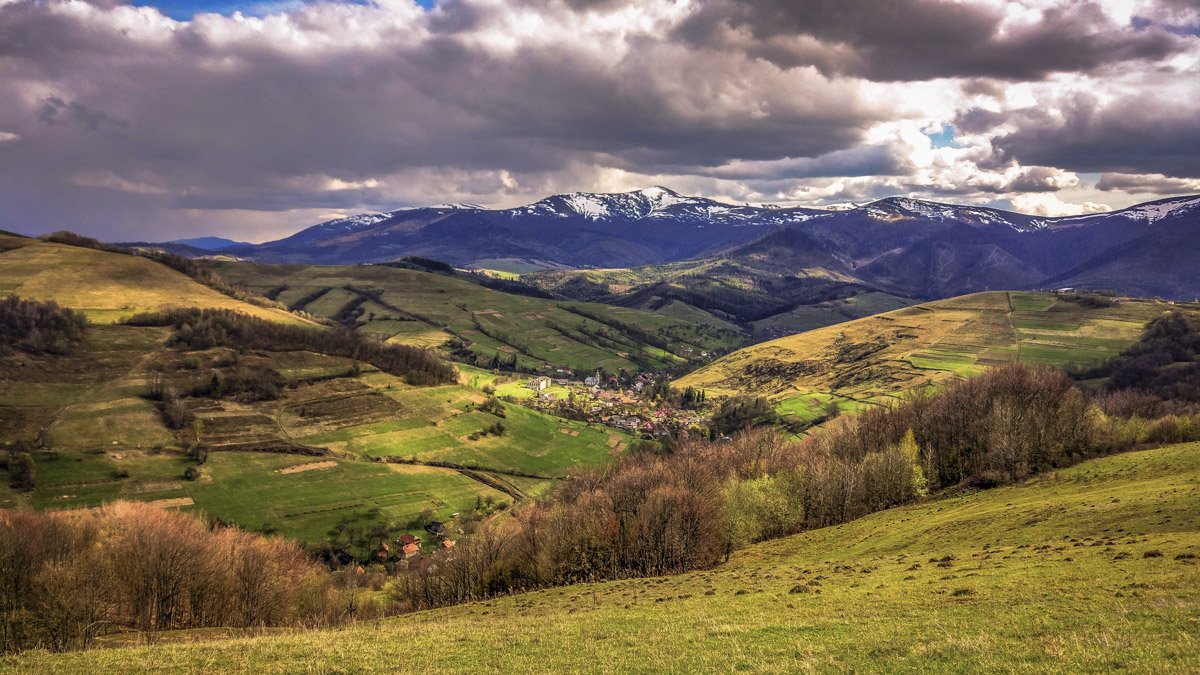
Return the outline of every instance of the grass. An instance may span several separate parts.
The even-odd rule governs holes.
[[[1124,299],[1114,308],[1086,308],[1065,298],[1046,293],[990,292],[923,304],[794,335],[741,349],[681,378],[674,384],[705,389],[711,397],[752,391],[768,396],[784,409],[811,420],[814,408],[803,404],[815,396],[867,402],[885,400],[916,389],[934,386],[949,379],[976,375],[989,366],[1010,361],[1084,367],[1102,364],[1139,339],[1146,323],[1171,307],[1162,302]]]
[[[115,323],[137,313],[171,307],[196,307],[231,309],[272,321],[299,323],[303,320],[284,311],[261,307],[233,299],[195,281],[185,275],[147,258],[25,239],[23,246],[0,253],[0,292],[43,301],[50,300],[81,311],[94,323]]]
[[[475,409],[487,399],[477,388],[465,385],[452,385],[430,388],[408,387],[395,378],[380,373],[365,379],[373,389],[397,403],[400,412],[388,418],[330,429],[315,428],[289,416],[283,417],[287,434],[301,443],[321,446],[354,456],[393,457],[429,462],[444,462],[553,477],[564,477],[572,470],[592,466],[608,459],[613,453],[629,446],[632,437],[622,432],[559,418],[512,404],[503,404],[506,416],[502,419]],[[499,420],[507,430],[503,436],[485,436],[472,441],[469,437]],[[477,375],[473,378],[479,387],[487,382]],[[286,405],[296,407],[294,400]]]
[[[601,367],[611,371],[668,368],[685,362],[704,351],[723,351],[740,344],[741,335],[736,329],[643,311],[597,304],[555,301],[498,292],[459,278],[383,266],[334,267],[293,265],[266,265],[227,262],[216,265],[219,272],[233,281],[262,292],[286,286],[277,299],[292,306],[313,297],[303,308],[319,316],[331,317],[361,296],[348,288],[381,292],[381,302],[367,301],[358,320],[359,328],[394,342],[425,347],[442,345],[454,334],[471,342],[470,350],[486,361],[498,354],[507,362],[515,355],[523,369],[563,367],[587,372]],[[664,350],[621,328],[618,323],[634,325],[651,334],[670,349]],[[607,325],[571,311],[576,307],[604,319]],[[592,336],[577,329],[584,324]],[[602,329],[607,337],[594,337]]]
[[[169,331],[110,324],[134,313],[169,306],[221,307],[285,321],[302,321],[294,315],[237,302],[149,259],[18,238],[0,255],[0,288],[84,310],[94,322],[77,353],[67,356],[11,355],[0,359],[0,442],[45,438],[49,449],[35,452],[37,487],[30,495],[0,488],[0,507],[83,508],[122,498],[145,501],[191,499],[193,508],[250,529],[277,532],[309,542],[318,541],[342,518],[406,521],[428,507],[441,517],[466,508],[478,497],[505,495],[452,469],[383,463],[380,456],[453,463],[545,477],[492,476],[509,484],[518,495],[538,496],[571,471],[599,464],[630,445],[630,436],[506,404],[505,435],[470,438],[499,419],[475,408],[486,400],[477,384],[418,389],[370,368],[353,378],[351,360],[301,352],[249,355],[244,358],[276,369],[291,385],[279,401],[252,403],[191,401],[197,412],[199,439],[213,448],[197,482],[182,480],[184,470],[193,465],[183,453],[195,430],[176,434],[165,428],[155,407],[142,397],[151,378],[150,364],[176,355],[161,346]],[[513,311],[515,325],[534,324],[521,299],[448,278],[449,288],[430,284],[435,275],[419,275],[413,286],[389,285],[385,298],[424,286],[426,295],[415,294],[421,311],[453,311],[448,288],[480,294],[456,297],[501,308],[483,318],[497,321],[496,314]],[[442,343],[449,334],[418,320],[380,318],[363,328],[428,347]],[[364,282],[355,269],[328,269],[321,278],[335,284],[305,307],[333,315],[357,295],[343,287]],[[313,458],[247,451],[299,443],[324,447],[336,454],[334,467],[291,474],[275,473],[284,464],[311,462]],[[686,332],[691,329],[680,322],[630,310],[602,309],[620,320],[648,320],[647,329]],[[590,363],[590,346],[563,341],[546,346]],[[666,364],[681,358],[642,344],[645,353]],[[543,300],[538,308],[583,320]],[[312,290],[292,287],[280,295],[306,295]],[[628,362],[607,354],[609,365]]]
[[[204,479],[184,484],[179,490],[154,495],[156,499],[187,495],[194,500],[194,508],[254,530],[275,532],[288,537],[310,542],[321,540],[331,528],[343,519],[381,520],[401,523],[428,508],[436,518],[447,519],[451,513],[470,510],[478,496],[509,499],[505,495],[452,470],[439,468],[337,460],[334,467],[281,474],[280,469],[322,463],[326,459],[268,454],[214,453],[203,467]]]
[[[754,336],[759,339],[768,339],[776,336],[799,333],[903,308],[915,304],[912,300],[881,292],[867,292],[847,298],[798,307],[792,310],[752,323]]]
[[[37,487],[30,495],[0,489],[0,507],[63,508],[89,507],[117,499],[148,501],[191,498],[196,509],[250,529],[276,532],[308,542],[318,541],[343,517],[403,522],[428,507],[441,516],[467,508],[477,497],[501,496],[495,489],[448,468],[386,464],[374,458],[385,457],[456,463],[498,471],[519,495],[539,496],[570,471],[599,464],[630,445],[630,436],[505,404],[505,435],[469,438],[500,419],[475,408],[487,398],[479,389],[496,376],[472,368],[462,384],[421,389],[368,367],[356,377],[350,376],[352,361],[302,351],[243,356],[244,360],[273,367],[292,382],[279,400],[253,403],[194,401],[200,438],[213,449],[198,481],[183,481],[183,472],[192,464],[184,455],[184,441],[164,427],[153,405],[141,397],[150,378],[149,364],[179,355],[161,347],[166,329],[100,325],[91,327],[77,354],[54,357],[11,356],[0,361],[0,442],[46,436],[53,451],[35,452]],[[298,444],[321,446],[335,453],[336,467],[284,475],[275,468],[325,459],[245,451],[266,445]],[[502,472],[526,473],[549,478],[516,478]]]
[[[124,672],[211,670],[269,672],[388,671],[396,664],[380,655],[402,653],[406,668],[444,672],[674,672],[719,671],[790,672],[1070,672],[1075,671],[1194,672],[1200,668],[1200,648],[1195,638],[1200,607],[1200,567],[1192,556],[1200,555],[1200,445],[1190,444],[1121,455],[1090,462],[1018,486],[965,494],[875,514],[853,522],[751,547],[718,568],[674,577],[579,585],[421,613],[339,629],[203,641],[206,635],[183,633],[163,644],[57,655],[36,652],[0,659],[0,667],[11,671],[66,672],[117,670]]]

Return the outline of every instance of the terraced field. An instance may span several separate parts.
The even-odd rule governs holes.
[[[236,301],[150,259],[3,235],[0,239],[0,292],[53,301],[86,312],[93,324],[75,355],[34,357],[20,352],[0,357],[0,443],[36,439],[36,489],[27,495],[0,486],[0,507],[70,508],[91,506],[117,498],[158,502],[171,507],[198,510],[242,526],[317,542],[341,520],[403,522],[426,510],[444,518],[473,504],[477,496],[512,500],[540,494],[570,471],[599,463],[630,446],[630,437],[504,404],[504,419],[476,409],[487,397],[467,384],[421,389],[347,359],[302,352],[243,354],[238,361],[277,370],[288,384],[279,400],[253,403],[188,398],[196,424],[176,433],[165,427],[155,406],[144,398],[157,363],[177,363],[186,357],[162,346],[168,330],[113,325],[134,313],[172,306],[225,308],[279,321],[305,322],[295,314]],[[530,321],[523,299],[447,278],[448,286],[431,285],[404,270],[393,270],[412,283],[391,286],[389,293],[416,293],[422,310],[459,312],[448,299],[511,303],[499,307],[517,315],[517,327]],[[404,343],[434,346],[448,334],[427,322],[379,315],[363,328]],[[349,277],[314,294],[303,306],[313,312],[333,317],[360,295],[344,287],[363,280]],[[627,310],[611,310],[617,320],[650,318],[666,334],[691,330],[682,323]],[[570,351],[588,363],[599,349],[579,342],[546,339],[543,349]],[[198,467],[184,453],[191,441],[211,447],[208,461]],[[637,347],[662,364],[683,359],[645,344]],[[284,469],[324,461],[331,465],[292,473]],[[500,311],[483,308],[481,322],[500,321]],[[540,307],[584,322],[583,318],[541,301]],[[499,420],[506,426],[503,435],[480,435]],[[714,338],[708,333],[693,331],[701,345]],[[608,365],[633,364],[609,353]],[[476,468],[478,480],[451,465]],[[213,359],[220,349],[187,357]],[[183,479],[188,468],[199,469],[194,481]],[[367,304],[367,309],[396,313],[387,307]],[[296,455],[297,451],[327,454],[322,457]],[[479,298],[450,292],[481,292]]]
[[[195,307],[232,309],[268,320],[302,324],[302,319],[287,312],[239,301],[198,283],[185,275],[147,258],[41,241],[33,239],[0,235],[0,296],[15,294],[27,299],[48,300],[82,311],[95,323],[116,323],[136,313],[168,307]]]
[[[409,615],[337,630],[292,632],[207,641],[204,632],[161,637],[159,644],[53,655],[42,651],[0,658],[0,670],[19,672],[183,672],[197,669],[254,672],[292,672],[317,669],[385,673],[396,666],[382,654],[403,654],[406,669],[440,672],[725,672],[1130,672],[1185,673],[1200,671],[1200,645],[1196,640],[1200,595],[1200,445],[1192,444],[1113,456],[1050,474],[1024,485],[970,493],[877,513],[850,523],[750,547],[715,569],[671,577],[572,586]]]
[[[230,280],[269,295],[295,309],[342,321],[392,342],[424,347],[442,346],[455,337],[469,344],[469,350],[485,362],[498,354],[505,363],[516,357],[522,370],[561,367],[587,372],[600,367],[611,371],[664,369],[699,360],[700,352],[724,352],[741,344],[742,335],[734,325],[700,322],[642,311],[589,303],[555,301],[498,292],[459,278],[385,266],[328,267],[291,265],[265,265],[225,262],[216,264],[217,271]]]
[[[990,365],[1013,361],[1050,364],[1065,367],[1086,367],[1101,364],[1137,340],[1148,321],[1170,308],[1185,308],[1156,301],[1121,299],[1112,307],[1094,307],[1076,297],[1043,293],[988,292],[924,304],[791,336],[741,349],[678,380],[675,385],[706,389],[711,397],[747,392],[768,396],[785,413],[806,421],[823,415],[831,404],[844,411],[884,401],[912,390],[934,386],[948,378],[974,376]]]
[[[152,362],[182,357],[158,346],[167,334],[164,329],[98,325],[91,328],[78,355],[60,357],[31,357],[19,354],[0,359],[0,441],[41,438],[44,446],[35,452],[37,487],[31,494],[16,494],[5,485],[0,491],[0,507],[76,508],[118,499],[146,501],[203,512],[250,529],[276,532],[310,542],[320,541],[340,521],[404,523],[424,510],[443,518],[472,506],[476,497],[512,500],[541,494],[570,471],[600,463],[630,446],[627,435],[560,419],[504,403],[505,419],[476,409],[487,397],[467,384],[418,389],[368,367],[356,372],[350,360],[302,352],[243,355],[242,362],[270,366],[291,381],[279,400],[252,403],[188,399],[198,422],[179,436],[163,426],[158,411],[144,397]],[[198,439],[211,449],[195,480],[184,480],[184,471],[197,465],[184,454],[184,443]],[[431,462],[478,467],[485,483],[451,467],[420,465]],[[499,420],[507,427],[503,436],[470,437]],[[305,445],[330,454],[322,457],[288,454]],[[284,469],[324,462],[332,465],[291,473]]]

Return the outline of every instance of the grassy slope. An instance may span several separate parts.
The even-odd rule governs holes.
[[[822,671],[909,672],[1130,670],[1144,672],[1195,672],[1199,667],[1200,565],[1179,555],[1200,556],[1200,443],[1100,459],[1017,486],[955,497],[883,512],[846,524],[751,547],[717,569],[674,577],[575,586],[417,614],[341,630],[57,655],[33,653],[0,661],[8,670],[41,672],[233,670],[261,672],[390,671],[401,654],[406,669],[444,671],[736,671],[795,672]]]
[[[833,324],[909,305],[913,301],[877,291],[863,293],[858,297],[814,303],[807,294],[791,295],[798,289],[780,292],[804,279],[811,283],[821,280],[836,288],[840,282],[853,282],[821,269],[792,269],[786,274],[760,269],[743,261],[708,259],[629,268],[573,270],[551,270],[529,274],[525,280],[551,290],[560,290],[578,282],[605,292],[618,304],[643,307],[668,316],[687,316],[689,320],[731,325],[716,315],[723,312],[737,316],[761,316],[772,308],[778,314],[750,323],[753,340],[758,341]],[[671,294],[687,298],[699,306],[689,305],[680,300],[671,300],[664,305],[663,295]],[[654,293],[646,294],[646,288],[661,285]]]
[[[788,335],[820,328],[881,313],[892,311],[912,305],[915,301],[882,292],[868,292],[847,298],[798,307],[791,311],[782,313],[766,319],[753,322],[754,335],[755,339],[769,339],[782,335]]]
[[[577,468],[601,462],[627,447],[631,439],[625,434],[567,421],[506,404],[506,434],[471,440],[469,435],[495,423],[496,417],[473,409],[486,399],[476,386],[410,387],[394,376],[368,370],[359,376],[309,382],[303,380],[348,373],[350,361],[301,352],[244,357],[271,366],[296,383],[277,401],[245,404],[227,401],[197,407],[201,439],[214,448],[198,482],[181,480],[189,463],[174,435],[162,425],[158,412],[143,398],[150,361],[179,356],[159,347],[166,329],[93,325],[80,352],[72,356],[31,358],[21,355],[0,360],[0,442],[33,437],[48,428],[55,453],[36,452],[38,486],[30,496],[0,489],[0,507],[67,508],[89,506],[119,498],[136,500],[193,499],[193,508],[252,529],[268,529],[309,541],[317,541],[342,517],[367,518],[372,508],[394,523],[404,521],[429,507],[439,518],[468,508],[477,496],[513,499],[452,469],[382,464],[369,458],[389,455],[559,477]],[[292,442],[327,447],[335,453],[335,466],[285,475],[277,470],[325,460],[321,458],[231,451],[255,443],[282,444]],[[495,478],[530,496],[543,493],[553,481],[499,476]]]
[[[1114,308],[1090,309],[1050,294],[992,292],[933,302],[778,339],[739,350],[680,379],[676,384],[706,389],[712,396],[754,391],[769,396],[785,410],[802,418],[814,417],[831,400],[848,409],[956,377],[976,374],[989,365],[1016,360],[1034,363],[1096,365],[1118,353],[1141,336],[1145,323],[1168,308],[1163,302],[1124,300]]]
[[[146,258],[20,238],[0,237],[0,288],[0,295],[16,294],[25,298],[55,301],[62,305],[83,311],[94,323],[114,323],[139,312],[172,306],[232,309],[265,319],[300,324],[301,319],[284,311],[260,307],[236,300],[196,282],[185,275]],[[4,251],[9,245],[18,247]]]
[[[556,477],[603,460],[628,446],[629,437],[508,405],[507,434],[470,441],[469,436],[497,420],[472,408],[485,399],[478,390],[461,384],[429,389],[409,387],[396,378],[379,372],[289,388],[281,401],[245,405],[226,401],[199,411],[201,438],[216,447],[198,482],[180,479],[189,463],[152,404],[141,397],[150,378],[148,364],[173,352],[160,348],[166,329],[106,325],[136,312],[171,305],[230,308],[275,320],[300,321],[292,315],[235,301],[159,264],[143,258],[18,238],[5,238],[0,252],[0,291],[55,301],[85,311],[94,322],[79,353],[63,357],[14,356],[0,360],[0,442],[34,438],[48,428],[55,453],[36,452],[38,484],[32,495],[21,495],[0,487],[0,507],[68,508],[93,505],[115,499],[193,499],[193,508],[252,529],[270,529],[308,541],[318,540],[342,517],[362,517],[375,508],[388,520],[402,521],[429,507],[440,517],[468,509],[477,495],[510,498],[452,469],[380,464],[367,457],[391,455],[427,461],[445,461]],[[283,475],[277,469],[314,462],[314,458],[223,450],[254,441],[303,443],[328,447],[338,455],[334,467]],[[300,352],[264,355],[266,363],[294,381],[347,373],[350,361]],[[526,494],[541,494],[552,484],[548,480],[499,478]],[[310,408],[308,417],[296,414],[300,407]]]
[[[596,368],[640,370],[639,366],[621,353],[635,353],[660,368],[683,362],[688,357],[683,348],[691,345],[695,353],[733,348],[742,338],[735,331],[635,310],[585,303],[552,301],[498,292],[457,278],[383,266],[335,267],[220,263],[217,270],[231,280],[263,292],[287,286],[276,298],[290,305],[303,303],[305,310],[320,316],[332,316],[358,296],[345,287],[382,290],[384,305],[366,302],[359,328],[399,342],[427,347],[443,343],[451,337],[442,326],[472,341],[474,350],[488,359],[498,352],[508,357],[522,348],[522,367],[549,364],[587,372]],[[600,346],[589,344],[581,335],[565,335],[547,325],[548,320],[573,331],[582,321],[597,329],[597,323],[566,310],[568,306],[584,306],[588,312],[638,326],[664,337],[673,347],[672,354],[625,336],[618,343]],[[487,332],[508,342],[497,341],[475,328],[476,320]],[[309,302],[302,302],[324,289],[329,289]],[[402,310],[406,317],[388,306]]]

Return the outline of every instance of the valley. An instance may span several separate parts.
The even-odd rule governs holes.
[[[397,376],[348,358],[303,351],[244,351],[225,348],[179,351],[164,346],[171,329],[120,323],[142,312],[181,306],[232,309],[251,316],[296,325],[316,325],[263,299],[263,306],[233,300],[151,260],[130,255],[13,237],[0,255],[0,286],[81,309],[92,322],[81,345],[68,355],[14,353],[0,359],[0,442],[33,441],[37,487],[25,493],[0,484],[0,507],[80,508],[120,499],[162,504],[203,514],[253,530],[283,535],[314,545],[334,539],[362,556],[368,552],[340,536],[349,527],[369,528],[381,523],[397,531],[418,531],[426,520],[471,512],[480,499],[506,504],[541,495],[572,470],[601,462],[628,448],[634,439],[617,429],[597,428],[498,401],[484,413],[488,397],[464,375],[462,383],[414,387]],[[174,431],[145,392],[164,375],[184,388],[207,374],[240,369],[278,373],[281,390],[269,400],[185,398],[191,424]],[[520,307],[524,299],[479,288],[485,299],[499,298],[503,308]],[[61,274],[61,265],[82,265],[82,276]],[[502,435],[477,434],[498,421],[505,427]],[[426,290],[432,299],[447,289],[435,284]],[[194,448],[203,448],[204,459],[198,461]]]
[[[0,673],[1200,673],[1200,0],[940,0],[797,2],[738,0],[0,0],[0,146]]]
[[[201,658],[228,668],[281,671],[337,648],[346,667],[366,669],[379,644],[433,645],[432,621],[462,638],[427,666],[462,670],[481,648],[500,654],[496,669],[575,669],[594,656],[561,648],[570,635],[597,634],[622,644],[613,671],[648,662],[666,670],[790,658],[815,669],[831,664],[922,663],[925,669],[1187,665],[1194,656],[1177,638],[1194,606],[1194,511],[1200,504],[1189,478],[1200,466],[1187,399],[1154,403],[1101,396],[1117,356],[1130,360],[1164,316],[1185,333],[1200,316],[1195,304],[1084,291],[985,291],[922,303],[826,267],[788,267],[770,246],[748,255],[624,268],[472,271],[417,256],[363,266],[172,259],[147,246],[130,253],[65,236],[40,240],[6,235],[0,242],[0,289],[81,312],[87,323],[74,343],[54,342],[23,323],[24,338],[0,357],[0,436],[11,481],[0,485],[0,512],[105,518],[126,501],[296,544],[327,573],[322,625],[348,625],[331,632],[249,634],[166,623],[158,647],[137,647],[129,630],[100,631],[102,649],[53,657],[35,652],[0,659],[0,668],[107,667],[119,657],[133,670],[178,667],[176,660]],[[964,382],[985,382],[989,398],[1013,383],[1044,403],[969,429],[1030,454],[1023,462],[986,453],[957,465],[921,452],[975,452],[981,444],[937,431],[950,417],[911,417],[944,392],[962,398]],[[1107,647],[1099,658],[1086,649],[1084,634],[1112,635],[1118,624],[1143,648]],[[971,639],[932,636],[922,630],[935,618],[966,626]],[[1054,644],[981,620],[985,614],[1056,635]],[[638,648],[635,633],[674,646],[665,660]],[[1050,460],[1015,438],[1039,428]],[[888,416],[915,420],[898,446]],[[1040,618],[1067,597],[1076,618]],[[55,305],[33,303],[8,311],[55,313]],[[1151,420],[1122,411],[1158,405]],[[1128,449],[1138,450],[1077,465],[1078,460]],[[797,653],[797,634],[820,637]]]

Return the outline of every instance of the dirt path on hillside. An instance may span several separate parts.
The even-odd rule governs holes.
[[[286,475],[301,473],[316,470],[322,470],[337,467],[337,462],[330,460],[328,461],[314,462],[287,467],[277,470],[278,473]]]

